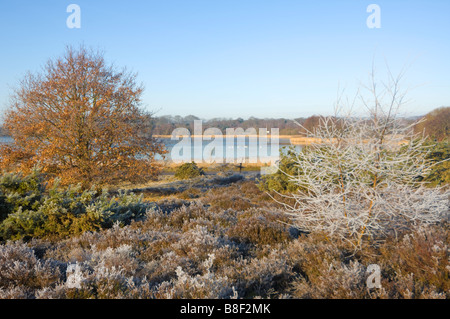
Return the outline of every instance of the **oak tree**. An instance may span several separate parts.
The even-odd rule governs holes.
[[[165,153],[163,145],[152,137],[151,114],[142,108],[142,99],[143,87],[136,82],[137,75],[126,70],[107,64],[103,54],[81,46],[78,50],[68,46],[63,56],[48,61],[40,72],[27,74],[13,93],[9,107],[4,117],[4,127],[13,139],[13,143],[0,146],[0,165],[2,169],[17,170],[27,172],[37,165],[52,179],[58,177],[62,184],[81,183],[85,186],[102,183],[114,183],[118,181],[142,182],[153,178],[160,170],[154,155]]]

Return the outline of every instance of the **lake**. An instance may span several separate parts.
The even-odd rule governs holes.
[[[301,145],[291,145],[290,139],[280,138],[277,145],[272,147],[270,143],[270,139],[266,140],[262,139],[258,140],[256,144],[251,144],[247,136],[244,143],[239,143],[238,138],[231,138],[231,140],[215,141],[216,144],[211,144],[213,141],[207,140],[195,142],[192,138],[190,145],[185,144],[181,145],[179,140],[172,140],[168,138],[158,138],[165,146],[168,151],[166,155],[166,160],[172,160],[178,162],[189,162],[193,160],[197,162],[206,161],[213,161],[214,159],[218,162],[252,163],[259,162],[266,163],[278,160],[280,150],[285,152],[290,145],[297,150],[301,150]],[[0,136],[0,143],[11,143],[13,138],[6,136]],[[161,156],[157,154],[156,159],[161,160]]]
[[[211,140],[203,140],[199,139],[198,143],[194,142],[194,137],[184,145],[180,140],[172,140],[168,138],[159,138],[169,152],[166,156],[168,159],[177,162],[188,162],[192,161],[199,162],[203,161],[208,162],[217,162],[254,163],[260,162],[263,163],[273,162],[278,160],[280,151],[286,152],[287,148],[291,146],[298,150],[302,149],[300,145],[291,145],[290,139],[279,139],[278,144],[272,146],[269,139],[255,139],[257,143],[250,143],[248,136],[243,143],[239,142],[237,138]]]

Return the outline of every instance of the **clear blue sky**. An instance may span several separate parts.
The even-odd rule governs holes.
[[[137,72],[146,89],[144,99],[148,110],[158,110],[157,115],[184,115],[193,114],[203,118],[222,117],[285,117],[292,118],[317,114],[331,114],[339,85],[350,93],[361,80],[365,80],[371,68],[373,56],[380,74],[384,74],[384,62],[386,58],[394,74],[406,64],[413,63],[407,74],[405,85],[417,87],[408,94],[411,101],[404,112],[411,115],[423,114],[437,107],[450,104],[450,0],[419,1],[337,0],[328,1],[272,0],[157,0],[102,1],[98,0],[27,0],[1,0],[0,5],[0,110],[4,112],[10,92],[27,70],[36,71],[50,58],[61,55],[67,44],[77,45],[81,43],[104,50],[107,60]],[[73,2],[81,7],[81,29],[70,29],[66,26],[67,6]],[[368,29],[366,7],[373,2],[381,7],[381,29]]]

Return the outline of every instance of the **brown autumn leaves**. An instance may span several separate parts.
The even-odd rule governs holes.
[[[120,181],[143,182],[155,177],[160,168],[155,159],[155,154],[165,154],[163,145],[152,137],[151,114],[141,109],[143,86],[136,84],[136,74],[107,65],[102,54],[82,47],[78,49],[68,47],[62,57],[49,60],[40,74],[27,74],[13,94],[10,106],[4,117],[4,127],[15,141],[11,144],[0,146],[0,169],[19,171],[27,173],[37,166],[51,181],[58,177],[61,184],[81,183],[85,188],[95,184],[114,183]]]

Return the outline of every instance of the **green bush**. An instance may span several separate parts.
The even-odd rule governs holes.
[[[190,162],[192,163],[185,163],[178,167],[175,173],[175,177],[179,179],[187,179],[194,178],[205,174],[202,168],[199,168],[195,162]]]
[[[36,168],[30,175],[22,176],[21,174],[7,173],[0,175],[0,222],[4,220],[9,214],[15,212],[21,207],[24,209],[34,209],[41,199],[41,195],[45,188],[42,176]]]
[[[259,188],[264,191],[275,191],[281,193],[292,192],[298,189],[298,185],[290,180],[288,175],[295,176],[299,176],[298,168],[295,162],[296,155],[294,147],[290,147],[285,154],[280,150],[280,161],[278,165],[278,169],[276,173],[270,175],[266,175],[262,176],[259,184]]]
[[[80,185],[69,187],[65,189],[60,189],[57,184],[47,191],[43,183],[43,178],[37,171],[31,175],[23,177],[18,174],[6,174],[0,177],[0,190],[2,194],[0,198],[0,206],[2,219],[0,225],[0,239],[4,240],[13,239],[11,240],[38,238],[57,238],[80,234],[86,231],[94,231],[104,228],[108,228],[117,222],[124,224],[128,223],[133,219],[146,213],[146,206],[142,201],[142,197],[131,193],[121,193],[113,197],[106,192],[99,192],[93,188],[83,191]]]
[[[434,145],[428,157],[429,160],[435,163],[430,174],[426,176],[425,180],[430,183],[430,186],[435,186],[449,184],[450,182],[450,145],[448,141],[443,141],[445,142],[440,142]]]

